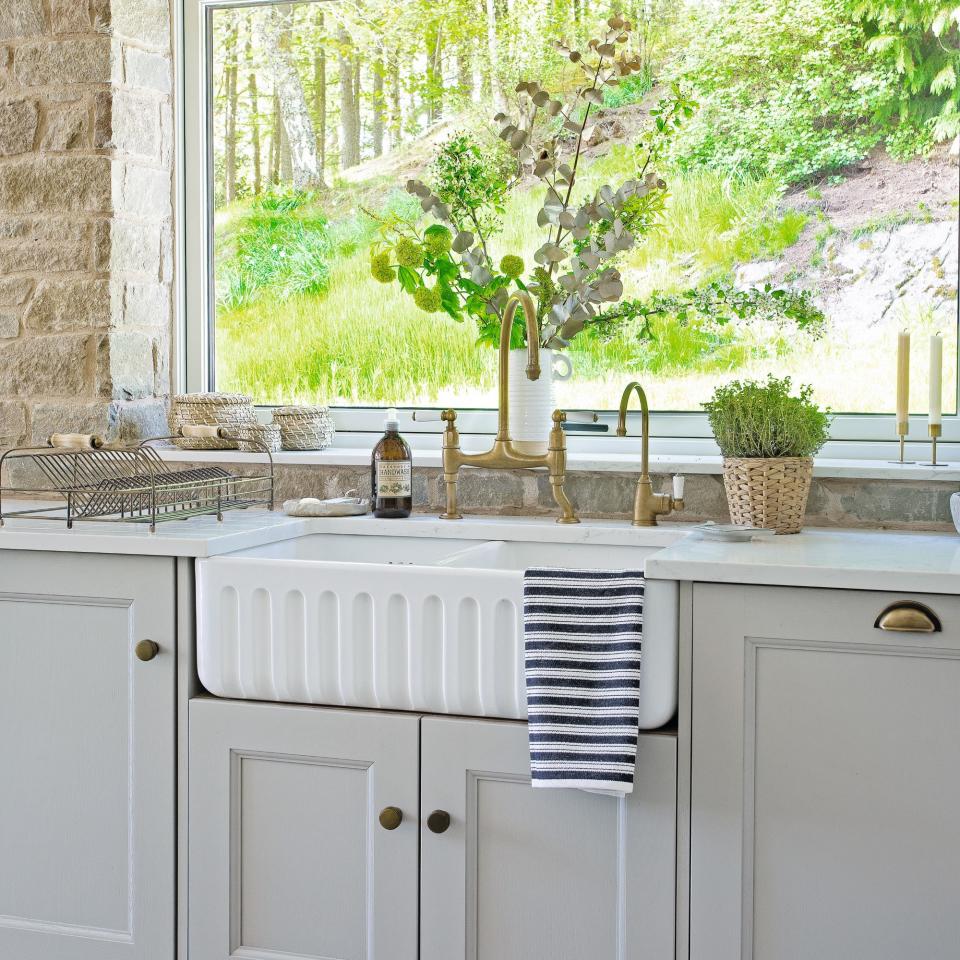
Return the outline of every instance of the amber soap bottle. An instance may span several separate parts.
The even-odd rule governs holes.
[[[396,409],[388,409],[384,434],[373,450],[372,461],[372,484],[373,514],[379,518],[408,518],[412,511],[412,458],[409,446],[399,433],[399,422]]]

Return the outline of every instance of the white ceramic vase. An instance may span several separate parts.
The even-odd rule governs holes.
[[[535,455],[543,455],[547,450],[553,412],[556,408],[555,383],[568,380],[572,374],[572,363],[566,354],[550,349],[540,349],[541,374],[536,381],[529,380],[526,373],[528,355],[526,349],[516,349],[509,352],[509,402],[510,434],[518,450]]]

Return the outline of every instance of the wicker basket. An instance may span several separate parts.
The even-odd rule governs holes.
[[[731,519],[734,524],[775,530],[776,534],[792,534],[800,532],[809,494],[813,470],[813,458],[724,458],[724,482]]]
[[[197,393],[174,396],[172,401],[169,417],[170,434],[177,437],[183,426],[210,426],[223,428],[232,438],[242,429],[257,424],[251,399],[241,394]],[[181,448],[194,450],[237,449],[237,440],[215,437],[179,437],[173,442]]]
[[[275,408],[273,422],[280,428],[282,448],[286,450],[321,450],[329,446],[335,436],[335,429],[329,409],[325,407],[297,406]]]
[[[264,424],[258,424],[240,428],[237,434],[238,440],[237,448],[240,452],[255,453],[264,453],[264,447],[272,453],[281,451],[281,435],[279,427],[273,424]]]

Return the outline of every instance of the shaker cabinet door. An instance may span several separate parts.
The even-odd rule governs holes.
[[[422,724],[421,845],[421,960],[671,960],[674,956],[676,737],[654,734],[641,736],[635,793],[623,799],[566,789],[535,789],[530,786],[527,724],[484,720],[424,718]]]
[[[690,949],[691,960],[957,960],[960,939],[960,599],[792,588],[696,585],[692,669],[692,717]],[[911,601],[925,603],[942,621],[941,633],[887,632],[873,626],[888,606]]]
[[[0,957],[11,960],[174,960],[175,754],[175,598],[173,561],[166,559],[0,550]],[[149,640],[158,646],[140,651],[148,660],[136,656],[137,644]]]
[[[204,699],[190,701],[190,777],[189,960],[320,958],[327,960],[417,960],[418,782],[418,716]]]

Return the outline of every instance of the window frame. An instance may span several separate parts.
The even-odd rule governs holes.
[[[213,13],[219,9],[265,6],[291,0],[177,0],[175,13],[176,91],[179,113],[177,209],[179,223],[178,254],[180,278],[175,391],[196,392],[214,389],[215,324],[212,249],[213,86],[210,82],[213,50],[211,26]],[[890,459],[895,445],[895,415],[891,414],[841,414],[834,417],[830,441],[821,456],[873,460]],[[717,452],[705,413],[651,410],[651,435],[666,443],[673,452],[701,455]],[[385,407],[331,407],[338,431],[354,434],[381,433]],[[569,411],[597,415],[597,422],[607,425],[608,433],[571,433],[571,448],[586,453],[614,452],[612,445],[616,411]],[[442,432],[438,407],[403,407],[406,433],[435,434]],[[459,424],[464,434],[495,435],[497,410],[493,409],[460,409]],[[956,414],[943,415],[942,444],[960,443],[960,376],[958,372]],[[908,443],[928,441],[925,413],[911,414]],[[628,425],[630,435],[639,431],[639,414],[630,413]],[[960,247],[958,243],[956,274],[960,288]],[[958,297],[957,325],[960,331],[960,301]],[[312,2],[334,2],[338,0],[308,0]],[[958,175],[958,204],[960,200],[960,179]],[[891,398],[896,387],[891,380]]]

